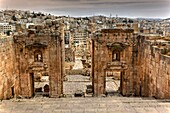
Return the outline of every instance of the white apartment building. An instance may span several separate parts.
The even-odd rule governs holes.
[[[76,32],[74,35],[74,43],[85,44],[86,44],[87,34],[86,32]]]
[[[28,29],[30,25],[36,25],[33,23],[26,23],[26,28]]]
[[[0,23],[0,33],[6,34],[8,30],[9,31],[13,31],[16,30],[15,26],[9,25],[9,23]]]

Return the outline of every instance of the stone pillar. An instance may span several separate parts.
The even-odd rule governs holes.
[[[94,50],[95,44],[94,38],[95,26],[93,22],[91,25],[92,36],[90,48],[92,61],[90,62],[92,62],[91,65],[91,71],[90,78],[92,82],[93,89],[93,95],[95,91],[94,90],[95,90],[94,83],[94,54],[95,48]]]
[[[126,74],[124,70],[122,71],[121,72],[121,79],[120,83],[121,81],[120,86],[120,91],[123,96],[127,95],[128,89],[129,89],[128,86],[129,84],[128,83],[129,79],[128,81],[128,76]]]
[[[58,36],[54,36],[52,37],[51,38],[51,43],[49,49],[49,73],[50,89],[49,96],[52,97],[58,97],[62,95],[63,93],[63,80],[62,65],[62,60],[61,43],[62,43],[60,39],[62,37]]]
[[[90,62],[92,62],[91,65],[91,71],[90,78],[92,82],[92,86],[94,86],[94,41],[93,39],[92,41],[91,54],[92,61]],[[94,92],[94,87],[93,88],[93,94]]]
[[[62,42],[61,43],[61,55],[62,65],[61,63],[62,69],[62,75],[65,76],[65,64],[64,66],[65,62],[65,45],[64,32],[64,24],[60,24],[60,28],[61,38]]]
[[[51,38],[49,50],[49,72],[50,88],[50,97],[58,97],[62,96],[63,92],[63,79],[65,72],[64,70],[65,55],[64,36],[64,26],[65,25],[61,24],[60,23],[58,31],[55,32],[59,34],[52,37]]]
[[[105,53],[104,49],[106,49],[102,46],[104,45],[100,43],[96,41],[95,40],[94,53],[94,73],[93,84],[94,92],[94,96],[100,96],[101,94],[105,94],[105,68],[106,60]]]

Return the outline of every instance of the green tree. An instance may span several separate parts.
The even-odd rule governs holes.
[[[6,32],[7,36],[10,36],[10,33],[13,31],[9,30]]]
[[[15,15],[13,15],[12,18],[13,21],[17,21],[17,17],[16,19]]]

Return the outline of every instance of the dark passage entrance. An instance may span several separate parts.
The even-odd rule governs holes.
[[[14,86],[12,86],[11,89],[12,93],[12,97],[14,97],[15,93],[14,92]]]
[[[33,72],[35,73],[30,73],[30,77],[31,91],[31,97],[33,97],[36,96],[34,97],[44,96],[48,97],[49,95],[49,76],[47,75],[42,75],[42,74],[38,72]]]
[[[33,97],[35,95],[34,86],[34,73],[30,73],[30,79],[31,91],[31,96]]]

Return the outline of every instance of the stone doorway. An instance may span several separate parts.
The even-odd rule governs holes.
[[[35,96],[47,96],[48,98],[49,94],[49,78],[48,74],[36,73],[36,78],[34,78],[35,90]]]
[[[44,96],[49,97],[49,78],[48,74],[44,74],[37,72],[33,72],[35,73],[30,73],[30,81],[31,89],[30,87],[31,91],[31,97],[39,97]]]
[[[66,97],[85,97],[89,96],[91,97],[93,92],[92,91],[92,82],[90,78],[90,73],[88,69],[83,65],[83,61],[84,61],[82,57],[78,56],[75,57],[75,62],[72,62],[72,68],[68,69],[67,67],[66,72],[66,74],[64,83],[63,88],[63,92]]]
[[[30,86],[31,92],[31,96],[32,98],[35,94],[34,79],[34,73],[30,73]]]
[[[120,88],[121,84],[120,86],[122,79],[121,81],[122,76],[121,78],[121,72],[119,71],[106,71],[105,84],[106,84],[105,88],[106,86],[105,91],[106,89],[106,96],[120,96]]]

